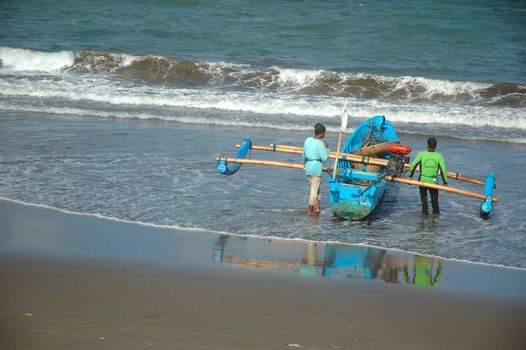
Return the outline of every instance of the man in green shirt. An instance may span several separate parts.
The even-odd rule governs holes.
[[[409,170],[409,176],[412,177],[417,166],[420,165],[420,172],[419,181],[432,184],[438,184],[438,171],[440,170],[443,183],[446,187],[448,182],[445,163],[442,154],[435,152],[437,141],[434,137],[427,140],[428,150],[418,153],[418,154],[411,164]],[[429,215],[427,197],[427,190],[429,190],[431,197],[431,201],[433,210],[433,214],[440,214],[440,211],[438,201],[438,189],[428,189],[424,187],[419,187],[423,215]]]
[[[303,153],[305,173],[310,184],[310,190],[308,210],[308,215],[311,216],[314,212],[318,214],[320,213],[320,202],[319,198],[320,190],[320,186],[322,175],[322,163],[328,159],[330,152],[328,143],[322,140],[325,136],[326,129],[324,125],[320,123],[317,123],[314,128],[314,137],[309,137],[305,140]]]

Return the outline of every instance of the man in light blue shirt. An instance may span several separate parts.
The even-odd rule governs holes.
[[[308,215],[311,216],[314,212],[318,214],[320,213],[320,202],[319,198],[322,173],[322,163],[328,159],[330,152],[328,143],[322,140],[325,136],[326,129],[324,125],[320,123],[317,123],[314,128],[314,137],[309,137],[305,140],[303,154],[305,170],[305,173],[310,184],[310,191],[308,207]]]

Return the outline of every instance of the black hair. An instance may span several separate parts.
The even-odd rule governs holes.
[[[314,127],[314,134],[317,135],[321,133],[326,131],[326,127],[321,123],[317,123]]]
[[[435,138],[431,137],[432,138],[428,138],[427,142],[428,148],[433,150],[436,149],[437,144],[437,140]]]

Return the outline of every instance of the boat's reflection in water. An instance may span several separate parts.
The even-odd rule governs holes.
[[[267,239],[222,235],[216,241],[213,253],[213,259],[216,264],[237,267],[296,271],[303,276],[321,276],[331,278],[341,278],[357,280],[383,281],[387,283],[405,284],[423,287],[433,287],[439,284],[443,273],[442,260],[434,257],[415,255],[400,252],[368,247],[334,243],[320,243],[291,241]]]

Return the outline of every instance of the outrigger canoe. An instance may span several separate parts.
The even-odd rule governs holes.
[[[387,165],[383,166],[360,163],[349,160],[345,155],[338,162],[333,176],[328,179],[330,190],[330,204],[335,214],[343,219],[360,220],[371,214],[381,201],[388,183],[383,176],[390,170]],[[353,154],[390,160],[392,155],[388,148],[399,143],[395,130],[389,121],[383,116],[374,116],[360,124],[350,136],[342,151],[347,154]]]
[[[394,182],[410,185],[436,189],[483,200],[480,209],[480,216],[488,218],[493,209],[493,203],[500,201],[494,196],[495,176],[491,173],[487,174],[485,182],[465,176],[455,172],[447,172],[448,178],[478,185],[484,186],[484,194],[464,190],[452,187],[434,184],[428,184],[404,177],[408,168],[410,147],[400,144],[395,130],[391,123],[383,116],[377,115],[361,123],[350,136],[340,153],[341,131],[337,152],[331,152],[330,158],[335,159],[335,169],[323,168],[329,174],[328,181],[330,192],[330,204],[334,213],[341,218],[351,220],[360,220],[365,218],[373,212],[379,204],[389,183]],[[253,145],[250,139],[245,139],[238,147],[237,158],[217,157],[216,171],[223,175],[234,175],[240,168],[241,164],[247,164],[271,166],[299,169],[304,169],[303,164],[251,159],[244,159],[250,150],[259,150],[299,154],[303,154],[303,149],[299,147],[273,144],[262,146]],[[342,131],[344,125],[342,116]]]

